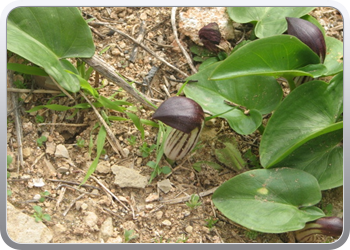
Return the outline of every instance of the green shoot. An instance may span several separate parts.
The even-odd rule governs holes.
[[[36,140],[39,147],[40,147],[44,144],[42,143],[47,141],[47,138],[44,136],[42,136]]]
[[[201,206],[202,203],[199,200],[200,197],[196,194],[192,194],[189,201],[187,202],[186,203],[187,207],[191,208],[189,209],[194,209],[200,206]]]
[[[124,233],[124,242],[127,243],[132,240],[138,238],[138,234],[135,234],[135,232],[132,228],[131,230],[125,230]]]
[[[209,228],[210,232],[214,227],[214,226],[218,221],[218,219],[214,219],[213,217],[208,218],[210,219],[205,219],[206,223],[207,222],[205,226]]]
[[[51,218],[49,214],[43,213],[42,208],[39,206],[33,206],[34,212],[33,217],[34,217],[36,222],[40,222],[44,220],[49,221],[51,220]]]

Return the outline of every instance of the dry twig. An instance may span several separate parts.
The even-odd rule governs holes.
[[[187,197],[176,198],[174,199],[162,200],[161,203],[171,204],[175,204],[184,202],[190,200],[191,196],[187,196]],[[215,188],[210,189],[199,193],[198,195],[201,197],[203,197],[211,194],[215,192],[215,190],[219,187],[215,187]]]
[[[52,90],[46,90],[42,89],[34,90],[26,89],[10,88],[11,87],[7,88],[8,93],[9,92],[24,93],[45,94],[60,94],[61,92],[62,91]]]
[[[95,113],[99,120],[106,130],[107,134],[107,138],[112,147],[116,153],[124,158],[126,157],[126,154],[121,147],[118,141],[115,137],[111,130],[98,111],[95,107],[82,91],[80,91],[80,93],[90,105],[93,109]]]
[[[173,7],[172,9],[171,16],[171,22],[175,39],[177,43],[184,55],[189,65],[194,73],[197,73],[197,71],[192,62],[192,60],[191,58],[185,49],[182,45],[178,37],[176,25],[176,13],[177,7]]]

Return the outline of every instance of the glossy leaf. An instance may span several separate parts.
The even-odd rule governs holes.
[[[72,92],[77,92],[79,89],[79,82],[76,77],[64,71],[65,68],[61,60],[62,58],[75,57],[91,57],[94,53],[94,44],[92,38],[91,31],[77,8],[73,7],[21,7],[13,9],[8,17],[7,24],[7,49],[21,56],[35,64],[41,67],[59,83],[64,88]]]
[[[285,167],[296,168],[307,172],[316,177],[320,186],[321,190],[325,190],[337,187],[343,185],[343,148],[341,142],[343,138],[343,130],[336,130],[336,131],[322,135],[311,140],[301,146],[294,151],[283,160],[275,165],[273,167]]]
[[[236,22],[241,23],[247,23],[249,22],[255,24],[255,35],[260,38],[282,34],[287,29],[287,25],[285,17],[299,17],[303,16],[308,13],[314,9],[314,7],[228,7],[227,12],[231,19]]]
[[[326,57],[324,63],[324,64],[328,70],[322,74],[325,76],[334,75],[342,71],[343,69],[343,43],[340,41],[332,37],[327,37],[325,38],[327,50]]]
[[[218,209],[227,217],[231,220],[239,224],[252,230],[269,233],[280,233],[302,229],[307,221],[312,221],[324,216],[324,213],[318,208],[313,206],[321,200],[321,192],[317,181],[315,177],[299,169],[280,168],[278,169],[263,169],[248,171],[234,177],[220,186],[214,193],[212,197],[213,202]]]
[[[322,81],[314,81],[308,82],[300,86],[290,93],[278,107],[270,118],[263,135],[260,146],[260,156],[261,164],[266,168],[271,167],[282,160],[300,146],[312,139],[327,133],[342,129],[344,123],[340,122],[336,123],[342,109],[343,95],[343,79],[341,74],[337,77],[334,77],[330,84]]]
[[[192,80],[199,80],[195,83],[188,83],[184,90],[186,96],[194,100],[201,105],[204,110],[212,114],[226,119],[233,130],[240,134],[251,134],[261,125],[262,119],[262,115],[269,113],[277,107],[282,97],[282,91],[280,86],[273,77],[261,76],[251,76],[227,80],[218,81],[208,80],[208,77],[216,66],[221,64],[220,62],[211,65],[188,78]],[[243,110],[225,104],[225,100],[242,106],[250,110],[249,115],[245,115]]]
[[[209,78],[215,80],[226,79],[252,75],[262,75],[280,77],[307,75],[305,76],[313,76],[312,72],[307,72],[301,69],[310,64],[319,64],[321,59],[306,45],[297,38],[289,35],[280,35],[256,40],[247,44],[234,52],[215,69]]]

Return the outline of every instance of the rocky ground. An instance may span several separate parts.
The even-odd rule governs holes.
[[[171,174],[157,176],[152,182],[148,183],[152,170],[146,163],[155,159],[155,152],[147,153],[148,149],[156,143],[157,129],[150,126],[145,126],[145,141],[141,140],[140,133],[130,121],[113,121],[110,127],[128,157],[121,159],[117,156],[109,143],[105,143],[105,151],[94,174],[83,186],[79,186],[94,158],[95,148],[89,155],[89,141],[96,142],[98,130],[93,128],[98,120],[93,110],[85,110],[73,115],[73,111],[57,112],[45,109],[30,114],[23,111],[48,102],[55,94],[22,94],[21,98],[25,101],[19,109],[23,134],[23,164],[18,159],[18,142],[13,113],[7,117],[7,154],[14,158],[9,170],[8,189],[12,191],[8,198],[8,234],[16,242],[84,243],[89,242],[124,243],[211,243],[296,242],[292,233],[278,234],[267,234],[251,231],[225,218],[212,204],[211,195],[214,189],[238,173],[224,167],[219,171],[206,164],[201,165],[201,171],[194,170],[192,166],[196,161],[218,162],[213,151],[218,147],[217,138],[231,136],[237,140],[242,155],[250,148],[255,154],[260,137],[258,132],[249,136],[236,135],[223,119],[215,119],[207,122],[201,138],[201,146],[188,158],[172,170]],[[185,76],[169,67],[122,35],[115,33],[105,26],[91,23],[97,54],[137,88],[158,105],[169,96],[175,95],[182,85]],[[171,8],[111,7],[92,8],[86,7],[81,9],[85,19],[95,18],[94,22],[105,23],[137,39],[144,29],[143,43],[156,54],[189,76],[193,73],[176,41],[171,24]],[[196,42],[198,30],[209,22],[217,21],[224,30],[228,23],[220,8],[200,8],[198,13],[195,8],[178,8],[176,19],[179,38],[183,47],[188,51],[190,46]],[[112,82],[94,72],[90,80],[92,86],[99,89],[99,94],[107,97],[115,94],[118,99],[125,99],[135,105],[134,112],[143,119],[150,119],[153,111],[143,106]],[[333,8],[317,8],[313,14],[326,29],[328,34],[342,41],[342,16]],[[324,199],[320,205],[325,209],[331,204],[331,212],[338,216],[342,214],[342,188],[324,192]],[[235,29],[223,33],[232,46],[249,35],[249,25],[245,33],[234,24]],[[41,206],[43,214],[48,214],[52,219],[35,222],[33,206]],[[200,196],[200,203],[195,209],[185,203],[193,193]],[[153,80],[145,87],[143,83],[153,66],[158,68]],[[69,105],[69,98],[59,97],[53,101],[62,105]],[[31,88],[32,80],[14,74],[14,80],[23,80]],[[313,242],[332,242],[333,238],[318,236]],[[110,115],[127,117],[120,112],[108,111]],[[40,145],[36,140],[43,135],[48,139]],[[37,120],[38,114],[44,120]],[[11,102],[7,108],[11,110]]]

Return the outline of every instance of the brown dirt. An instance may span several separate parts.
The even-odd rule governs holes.
[[[40,205],[52,219],[44,222],[54,233],[53,243],[71,242],[102,242],[100,235],[100,226],[110,216],[113,222],[113,233],[107,242],[124,242],[124,231],[133,229],[138,236],[129,242],[151,243],[156,242],[217,243],[254,242],[294,242],[293,234],[267,234],[253,232],[226,219],[214,206],[209,195],[202,197],[200,206],[191,210],[183,201],[175,204],[163,203],[166,200],[184,197],[215,188],[238,173],[223,166],[223,171],[218,171],[204,164],[199,172],[193,170],[192,165],[199,160],[219,163],[215,157],[216,139],[220,136],[233,136],[237,139],[242,155],[250,148],[256,154],[260,136],[258,132],[248,136],[237,135],[232,131],[224,120],[216,119],[208,122],[201,138],[201,148],[176,168],[166,177],[172,182],[172,190],[166,194],[157,188],[157,181],[165,179],[164,175],[157,176],[145,189],[121,188],[113,184],[114,176],[110,171],[106,173],[98,172],[93,173],[107,188],[127,205],[128,210],[104,192],[96,181],[90,178],[86,184],[99,188],[81,187],[78,191],[74,189],[75,185],[69,183],[61,201],[60,196],[65,188],[57,180],[80,183],[92,160],[87,152],[91,134],[94,141],[98,130],[92,130],[98,120],[92,110],[81,111],[71,119],[72,111],[56,112],[44,109],[30,114],[23,111],[47,102],[53,95],[47,94],[36,94],[20,108],[23,127],[24,166],[18,168],[17,154],[18,148],[12,114],[8,119],[7,154],[14,156],[14,161],[11,165],[9,187],[13,193],[7,200],[28,215],[33,215],[32,205]],[[191,74],[190,67],[176,44],[170,22],[171,8],[123,8],[93,8],[81,8],[85,18],[97,17],[97,21],[106,22],[133,37],[137,37],[141,19],[146,22],[146,34],[144,43],[159,55],[186,73]],[[110,31],[103,26],[94,26],[94,39],[97,53],[110,46],[101,56],[123,76],[131,81],[141,82],[153,66],[160,67],[149,88],[144,89],[135,83],[138,88],[159,105],[167,96],[164,85],[170,95],[175,95],[182,83],[168,80],[168,78],[183,79],[181,75],[165,66],[140,48],[138,56],[134,63],[129,62],[129,57],[134,45],[130,40],[116,34],[110,36]],[[105,147],[107,157],[100,160],[109,166],[119,165],[135,169],[145,176],[150,176],[151,168],[146,165],[148,161],[155,160],[155,151],[148,157],[142,157],[139,149],[142,144],[140,134],[131,122],[111,122],[111,128],[122,147],[129,151],[127,159],[119,159],[107,141]],[[100,88],[98,93],[107,97],[117,92],[116,97],[134,103],[137,108],[136,114],[145,119],[150,119],[152,112],[138,104],[115,84],[94,73],[90,80],[93,87]],[[327,29],[328,35],[342,40],[342,18],[336,10],[329,8],[318,8],[312,13]],[[333,207],[332,213],[337,215],[342,213],[342,188],[324,192],[324,200],[319,204],[324,208],[330,203]],[[69,151],[70,159],[57,158],[48,149],[48,142],[55,145],[64,144]],[[61,123],[88,124],[82,127],[42,125],[34,120],[37,114],[43,116],[45,123],[55,122]],[[146,126],[146,137],[145,142],[149,145],[155,144],[158,129]],[[30,203],[34,196],[46,190],[51,194],[44,202]],[[89,211],[99,216],[95,227],[89,227],[85,220]],[[45,187],[33,187],[32,178],[43,178]],[[42,134],[47,135],[48,141],[39,147],[36,141]],[[53,101],[65,105],[70,105],[68,97],[59,97]],[[329,237],[318,236],[313,242],[329,242],[335,240]],[[219,219],[213,228],[208,229],[206,219]],[[152,202],[146,202],[146,198],[152,194],[159,194],[159,199]],[[82,149],[76,145],[78,139],[84,139],[86,143]],[[191,43],[188,38],[180,36],[187,49]],[[110,115],[126,117],[120,112],[108,111]],[[128,140],[133,135],[138,139],[132,146]],[[63,213],[73,201],[73,206],[64,217]],[[79,200],[75,201],[82,192],[88,193]],[[184,12],[186,7],[177,9]],[[93,148],[92,157],[96,154]],[[162,166],[168,164],[163,161]],[[238,41],[229,41],[233,44]],[[49,169],[51,164],[54,170]]]

